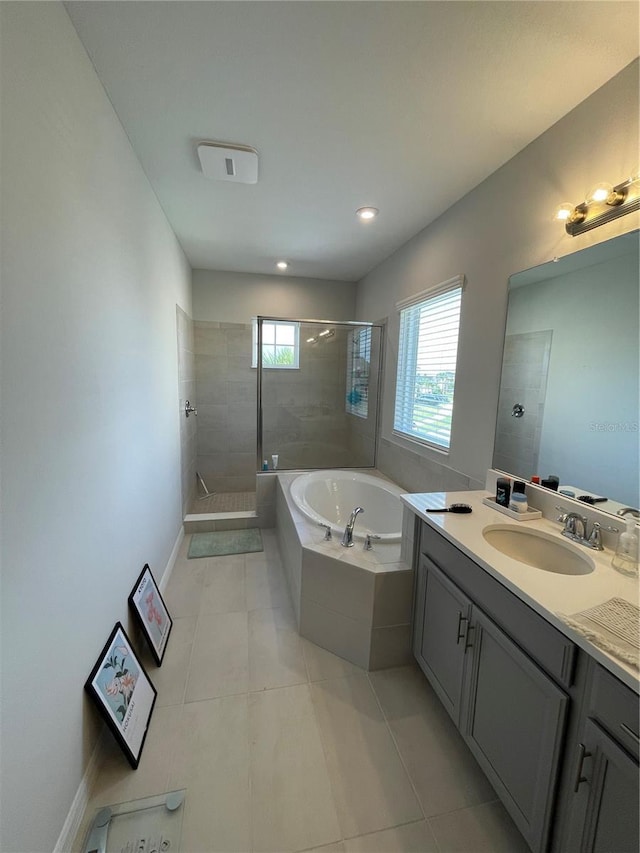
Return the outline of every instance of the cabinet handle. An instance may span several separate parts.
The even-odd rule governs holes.
[[[474,645],[470,642],[469,637],[470,632],[475,630],[475,626],[469,625],[468,623],[465,638],[465,642],[464,653]]]
[[[640,743],[640,737],[631,729],[623,723],[624,724],[620,724],[620,727],[624,733],[631,737],[636,743]]]
[[[583,766],[585,758],[591,757],[591,753],[587,751],[585,745],[579,742],[578,747],[578,760],[574,784],[574,793],[577,793],[579,789],[579,785],[583,782],[588,781],[588,778],[582,775]]]
[[[462,623],[468,623],[468,619],[462,615],[461,611],[458,612],[457,640],[458,645],[462,639],[466,639],[467,629],[465,625],[465,630],[461,632]]]

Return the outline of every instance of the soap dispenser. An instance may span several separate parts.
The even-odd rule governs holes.
[[[615,554],[612,560],[612,567],[622,574],[632,577],[638,577],[639,573],[639,568],[640,554],[638,530],[635,517],[628,517],[626,520],[626,530],[620,534]]]

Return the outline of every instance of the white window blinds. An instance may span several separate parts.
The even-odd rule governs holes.
[[[450,443],[463,278],[458,277],[445,283],[427,295],[400,304],[400,334],[394,422],[394,430],[402,435],[448,450]]]
[[[368,399],[371,352],[372,328],[366,327],[361,329],[350,331],[347,338],[346,406],[345,411],[350,414],[366,419],[368,415]]]

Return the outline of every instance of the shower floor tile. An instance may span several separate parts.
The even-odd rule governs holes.
[[[250,492],[237,492],[215,493],[208,498],[200,499],[194,499],[189,508],[189,514],[194,514],[232,512],[246,512],[255,511],[256,507],[256,494],[254,490]]]

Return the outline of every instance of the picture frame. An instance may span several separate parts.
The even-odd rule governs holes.
[[[117,621],[85,684],[85,689],[96,703],[100,712],[134,770],[138,767],[139,762],[157,696],[157,692],[137,656],[122,624]]]
[[[162,662],[173,623],[149,566],[146,563],[128,598],[128,602],[144,634],[157,666],[161,666]]]

